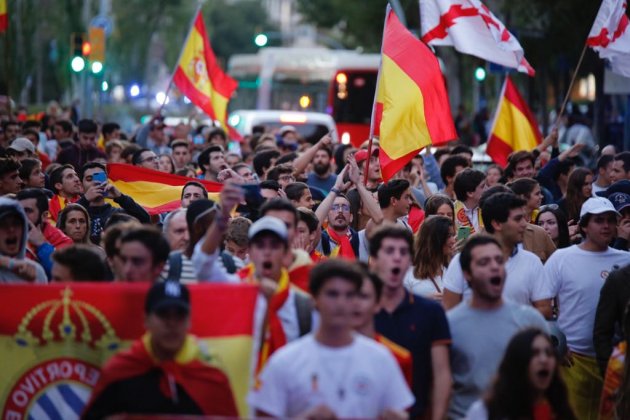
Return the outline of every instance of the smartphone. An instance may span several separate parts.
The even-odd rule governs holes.
[[[96,172],[98,173],[94,173],[92,177],[93,181],[94,181],[98,182],[102,184],[106,182],[107,182],[107,175],[104,173],[106,172]]]
[[[472,231],[473,230],[469,227],[465,226],[459,226],[457,232],[457,241],[459,241],[463,239],[467,239],[470,235]]]
[[[240,186],[244,192],[246,202],[251,203],[259,203],[263,201],[263,197],[262,197],[259,184],[244,184]]]

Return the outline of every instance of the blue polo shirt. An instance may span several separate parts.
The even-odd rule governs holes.
[[[377,332],[392,341],[410,351],[413,362],[413,379],[412,388],[416,401],[411,410],[411,418],[416,418],[423,415],[430,404],[430,399],[432,379],[432,367],[431,350],[434,345],[445,345],[450,343],[451,337],[448,322],[443,309],[439,303],[410,293],[405,290],[405,297],[397,308],[391,314],[383,309],[375,316],[375,327]]]

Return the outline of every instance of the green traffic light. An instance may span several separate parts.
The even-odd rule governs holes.
[[[475,69],[474,76],[477,81],[481,82],[485,80],[486,76],[486,70],[482,67],[480,66]]]
[[[93,61],[91,65],[91,69],[92,73],[96,74],[100,73],[103,69],[103,64],[99,61]]]
[[[81,72],[85,67],[85,60],[81,57],[77,56],[72,59],[71,63],[71,67],[74,72]]]
[[[262,33],[257,35],[256,36],[254,40],[255,44],[259,47],[264,47],[268,42],[268,37],[266,34]]]

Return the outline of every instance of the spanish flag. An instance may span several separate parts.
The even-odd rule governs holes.
[[[488,142],[486,153],[498,164],[505,168],[508,162],[508,156],[515,151],[534,149],[541,141],[542,137],[535,118],[510,78],[507,75],[502,90],[501,98],[497,108],[493,125]]]
[[[374,133],[379,135],[381,152],[379,156],[382,175],[385,182],[406,165],[420,150],[428,145],[445,143],[457,137],[452,117],[444,80],[437,59],[425,44],[412,35],[401,23],[388,5],[381,53],[381,59],[373,119]]]
[[[0,0],[0,33],[5,32],[8,28],[8,21],[7,4],[7,0]]]
[[[173,77],[173,82],[185,96],[189,98],[191,102],[200,108],[212,119],[220,121],[223,126],[232,133],[227,123],[227,105],[233,92],[239,84],[223,72],[219,65],[210,45],[200,8],[195,17],[194,22],[185,43]]]
[[[196,181],[204,185],[209,194],[209,198],[216,201],[223,184],[197,179],[193,179],[182,176],[170,174],[145,168],[123,164],[107,164],[109,181],[122,193],[131,197],[149,213],[153,215],[174,210],[180,207],[182,188],[188,181]]]

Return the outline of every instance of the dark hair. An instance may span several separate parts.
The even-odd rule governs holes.
[[[160,159],[163,157],[167,157],[169,159],[171,166],[171,171],[167,173],[174,174],[175,172],[175,163],[170,153],[163,153],[158,156],[159,160]]]
[[[281,188],[277,180],[266,180],[259,183],[260,189],[270,189],[276,191],[276,192],[280,190]]]
[[[347,281],[353,285],[358,292],[361,287],[363,278],[360,270],[354,264],[350,264],[346,261],[335,259],[329,259],[316,265],[311,269],[309,277],[309,289],[312,295],[316,297],[327,282],[334,278],[340,278]]]
[[[623,167],[625,172],[626,172],[630,171],[630,153],[629,151],[625,151],[619,153],[614,156],[614,160],[617,161],[623,161]]]
[[[334,152],[334,160],[336,164],[336,174],[339,174],[343,169],[345,165],[344,159],[343,159],[345,152],[347,149],[353,147],[349,144],[341,144],[336,147],[336,148]]]
[[[93,120],[89,119],[81,119],[77,124],[79,134],[80,133],[97,133],[98,129],[97,125]]]
[[[61,128],[64,132],[68,132],[72,134],[73,130],[73,125],[70,121],[66,120],[58,120],[53,124],[61,127]],[[57,139],[59,141],[63,139]]]
[[[87,210],[81,205],[77,203],[69,203],[58,213],[57,223],[56,227],[65,233],[68,214],[73,211],[79,211],[83,213],[86,219],[86,225],[87,227],[85,235],[81,242],[86,244],[90,243],[90,230],[91,222],[89,214]]]
[[[308,228],[310,233],[314,232],[319,228],[320,224],[318,219],[315,213],[310,209],[302,207],[297,207],[298,215],[298,221],[302,221],[306,224]]]
[[[102,169],[105,173],[107,176],[107,170],[105,165],[99,162],[88,162],[81,167],[79,174],[78,173],[79,177],[83,182],[84,175],[87,170],[95,168]]]
[[[511,189],[506,186],[502,184],[497,184],[487,189],[482,193],[479,204],[479,208],[483,208],[483,206],[486,200],[492,196],[499,193],[513,193]]]
[[[18,127],[19,128],[21,128],[19,122],[12,120],[4,120],[6,121],[2,121],[1,126],[3,131],[6,131],[7,127],[11,125],[14,125]]]
[[[41,217],[44,212],[48,211],[49,207],[48,202],[48,198],[46,194],[43,189],[39,188],[29,188],[18,191],[16,195],[16,200],[36,199],[36,205],[38,210]]]
[[[5,175],[20,169],[21,165],[18,161],[12,158],[0,158],[0,177],[5,176]]]
[[[59,190],[54,186],[58,183],[62,183],[63,176],[63,172],[67,169],[71,169],[71,170],[75,171],[75,168],[70,164],[64,164],[57,168],[52,171],[49,178],[51,187],[55,193],[59,194]]]
[[[414,277],[418,279],[430,279],[434,281],[436,277],[442,274],[443,270],[450,262],[450,257],[444,254],[444,247],[449,239],[453,234],[454,224],[453,220],[443,216],[434,215],[426,218],[415,236],[415,248],[413,248],[413,255]]]
[[[117,245],[118,239],[126,232],[141,227],[141,224],[136,220],[131,220],[107,225],[101,237],[101,244],[108,258],[112,258],[118,254],[119,250]],[[89,229],[87,235],[89,238]]]
[[[583,204],[589,197],[585,197],[582,193],[583,186],[588,175],[592,175],[592,173],[589,169],[581,167],[582,168],[576,168],[570,175],[567,183],[566,202],[567,218],[570,220],[578,220],[580,217],[580,211]]]
[[[292,164],[288,163],[278,164],[272,168],[268,171],[266,179],[270,180],[274,180],[278,181],[281,175],[288,174],[293,174],[294,168]]]
[[[392,198],[400,199],[406,190],[407,191],[409,189],[410,185],[409,181],[402,179],[393,179],[384,184],[379,187],[377,192],[378,196],[378,201],[381,208],[384,209],[389,207],[391,203]]]
[[[107,281],[108,271],[106,266],[100,255],[94,250],[93,246],[81,244],[74,244],[69,246],[56,249],[52,255],[52,260],[56,263],[68,268],[75,281]]]
[[[552,213],[555,217],[558,228],[558,234],[557,245],[556,243],[558,249],[563,248],[570,246],[570,239],[568,227],[568,224],[565,213],[555,204],[554,205],[542,206],[539,213],[537,215],[535,221],[536,224],[539,225],[539,220],[542,214],[547,213]]]
[[[384,286],[382,279],[378,275],[371,271],[370,271],[368,266],[365,262],[359,261],[355,263],[361,271],[363,276],[363,280],[361,284],[361,288],[363,286],[363,282],[367,280],[367,281],[371,282],[375,292],[375,298],[376,302],[379,302],[382,295],[382,291]]]
[[[561,175],[568,175],[571,170],[576,164],[576,159],[567,158],[567,159],[558,162],[558,164],[556,165],[552,174],[552,178],[556,181],[560,178]]]
[[[298,153],[292,152],[287,154],[286,154],[277,159],[276,164],[276,165],[285,164],[292,164],[292,162],[298,157]]]
[[[227,141],[227,135],[225,131],[221,128],[217,127],[215,127],[209,131],[208,135],[208,139],[210,139],[215,136],[217,136],[221,137],[224,141]]]
[[[141,146],[135,143],[128,143],[128,144],[124,146],[122,151],[121,154],[121,158],[127,162],[129,162],[128,161],[129,156],[132,156],[132,162],[131,162],[133,165],[133,158],[134,156],[137,151],[141,150]]]
[[[201,182],[197,181],[187,181],[182,188],[180,198],[180,200],[183,199],[184,192],[188,186],[194,186],[199,188],[203,190],[205,195],[205,198],[208,198],[208,193],[206,188]]]
[[[529,365],[534,355],[532,347],[535,339],[540,336],[544,337],[553,348],[553,343],[550,337],[543,331],[535,328],[529,328],[514,335],[508,344],[498,370],[497,376],[484,401],[490,420],[532,418],[537,395],[529,379]],[[576,418],[569,403],[567,389],[560,375],[559,369],[560,359],[554,350],[553,355],[556,361],[555,368],[551,374],[553,379],[544,394],[551,408],[553,418],[570,420]]]
[[[476,169],[466,168],[463,171],[456,175],[454,183],[454,191],[458,200],[463,202],[468,198],[467,193],[471,193],[475,191],[478,186],[485,180],[486,176],[484,173]]]
[[[121,128],[119,124],[114,122],[108,122],[103,124],[101,129],[103,136],[111,134],[115,131],[120,129]]]
[[[154,266],[160,263],[164,263],[167,261],[170,250],[169,243],[158,228],[153,226],[142,225],[135,229],[132,229],[123,234],[121,238],[121,245],[130,242],[140,242],[143,246],[149,250],[152,256],[152,265]]]
[[[447,147],[443,147],[445,148],[440,148],[436,150],[433,154],[436,161],[437,162],[439,162],[442,156],[449,155],[451,155],[451,150]]]
[[[447,178],[451,178],[455,177],[456,173],[456,168],[459,166],[466,168],[470,166],[469,160],[462,156],[458,155],[452,155],[445,160],[441,166],[440,171],[440,175],[444,183],[448,185]]]
[[[271,159],[278,158],[280,155],[280,151],[273,149],[268,150],[264,150],[256,153],[253,159],[252,164],[256,173],[259,177],[263,177],[266,171],[271,165]]]
[[[41,161],[35,158],[25,158],[20,161],[21,166],[18,171],[19,171],[19,177],[23,180],[25,184],[33,171],[39,164],[40,168],[42,164]]]
[[[299,201],[304,193],[305,190],[309,190],[309,186],[302,182],[294,182],[284,187],[284,190],[286,194],[288,199],[292,201]]]
[[[190,143],[185,139],[177,139],[173,141],[170,146],[172,150],[173,150],[178,147],[184,147],[188,149],[190,148]]]
[[[440,207],[445,204],[449,206],[453,212],[454,216],[454,205],[452,200],[447,196],[443,194],[434,194],[426,200],[424,205],[425,217],[433,215],[437,215],[437,212]]]
[[[528,160],[535,166],[535,158],[533,154],[529,151],[522,150],[513,153],[509,156],[508,161],[508,165],[512,171],[518,163],[523,161]]]
[[[529,178],[520,178],[512,182],[507,185],[515,195],[519,196],[523,196],[528,198],[534,190],[539,184],[535,179]]]
[[[508,220],[510,212],[514,209],[525,207],[526,201],[523,199],[510,192],[511,193],[498,193],[491,196],[485,200],[482,209],[482,218],[486,231],[491,234],[494,233],[494,227],[492,226],[492,222],[504,223]]]
[[[25,137],[30,134],[30,135],[34,135],[37,139],[39,142],[39,131],[36,129],[32,128],[24,129],[24,127],[23,127],[21,135],[24,137]]]
[[[147,148],[141,148],[133,152],[132,159],[132,164],[135,165],[140,165],[142,162],[142,156],[141,158],[142,153],[147,152],[151,152],[151,150]]]
[[[472,157],[474,154],[471,148],[465,145],[456,145],[450,152],[450,154],[455,155],[457,155],[463,153],[468,154]]]
[[[409,247],[409,252],[413,252],[413,240],[412,233],[406,228],[396,224],[386,223],[375,229],[370,239],[370,257],[376,257],[382,245],[382,242],[386,239],[401,239],[406,241]]]
[[[597,160],[596,168],[597,170],[601,169],[605,169],[614,159],[614,156],[606,154],[606,155],[599,156],[601,157]]]
[[[184,254],[190,258],[191,258],[196,244],[204,235],[212,223],[216,214],[216,207],[214,201],[207,199],[200,199],[191,203],[187,209],[186,214],[186,219],[189,235],[189,242]]]
[[[260,213],[261,217],[266,215],[270,211],[284,211],[291,212],[294,216],[294,228],[297,224],[298,218],[298,213],[296,208],[291,202],[286,199],[282,198],[273,198],[265,202],[260,209]]]
[[[486,234],[477,234],[472,236],[466,241],[462,250],[460,254],[460,264],[462,271],[470,273],[470,268],[472,260],[472,250],[477,247],[486,245],[491,244],[495,244],[500,250],[501,247],[498,241],[493,237]]]
[[[218,145],[211,145],[202,151],[198,157],[197,162],[200,168],[204,171],[206,170],[205,165],[209,165],[210,157],[211,153],[215,152],[219,152],[224,153],[224,151],[222,147]]]

